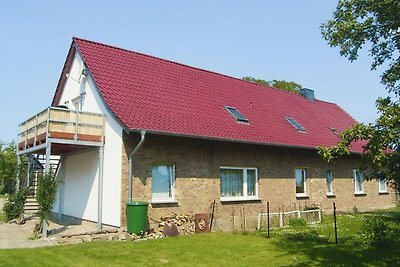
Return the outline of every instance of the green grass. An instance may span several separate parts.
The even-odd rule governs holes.
[[[393,246],[377,247],[365,243],[366,237],[361,234],[365,222],[372,216],[386,219],[394,223],[390,229],[394,231],[400,230],[400,208],[387,211],[382,211],[370,214],[362,214],[342,215],[338,217],[339,245],[335,245],[332,223],[332,216],[325,216],[321,224],[309,226],[299,226],[273,230],[269,239],[265,238],[265,232],[243,233],[216,233],[186,236],[138,242],[98,242],[31,249],[18,249],[2,250],[0,254],[0,266],[158,266],[162,265],[171,266],[400,266],[400,258],[399,247]]]

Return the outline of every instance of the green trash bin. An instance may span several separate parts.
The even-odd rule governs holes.
[[[140,234],[141,232],[145,232],[147,229],[147,219],[148,207],[148,203],[146,202],[134,201],[136,202],[128,202],[126,207],[127,217],[127,229],[128,233]]]

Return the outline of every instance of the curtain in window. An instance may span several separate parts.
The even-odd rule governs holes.
[[[153,166],[152,171],[152,198],[155,199],[165,199],[172,198],[172,188],[173,172],[172,170],[173,166],[170,166],[161,165],[157,166]]]
[[[221,195],[222,197],[231,196],[243,196],[243,170],[239,169],[220,169],[221,185]]]
[[[327,172],[326,170],[326,183],[327,191],[328,193],[332,193],[333,190],[332,189],[333,174],[332,170],[328,170]]]
[[[255,196],[256,194],[255,186],[256,184],[256,171],[254,170],[247,170],[247,195],[250,196]]]
[[[363,174],[359,171],[355,171],[355,188],[356,192],[363,192]]]
[[[295,171],[296,189],[296,194],[305,194],[305,170],[301,169],[296,169]]]
[[[387,191],[386,183],[386,179],[384,178],[380,178],[379,181],[379,189],[377,190],[382,191]]]

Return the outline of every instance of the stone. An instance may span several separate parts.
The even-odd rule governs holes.
[[[83,235],[82,237],[82,241],[85,242],[92,242],[94,238],[90,235]]]

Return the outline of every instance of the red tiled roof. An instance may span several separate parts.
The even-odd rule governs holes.
[[[328,146],[336,144],[339,139],[329,128],[335,128],[340,132],[357,122],[337,105],[319,100],[310,101],[297,94],[263,86],[231,77],[158,58],[151,56],[82,39],[74,38],[73,43],[77,47],[90,71],[101,94],[109,108],[126,128],[132,130],[147,130],[151,132],[168,133],[216,139],[255,143],[312,148],[323,145]],[[225,106],[235,107],[249,120],[249,124],[237,122],[226,110]],[[306,129],[306,133],[299,132],[284,119],[291,116]],[[362,152],[361,144],[354,144],[352,151]]]

